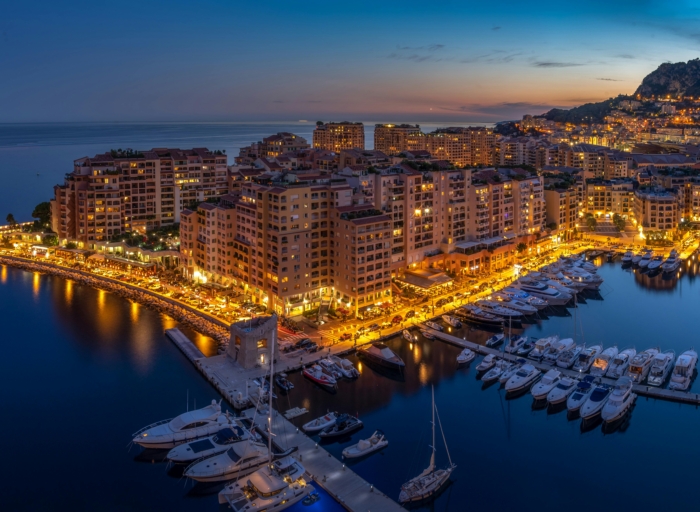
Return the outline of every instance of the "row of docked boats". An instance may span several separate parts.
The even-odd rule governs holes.
[[[324,388],[332,390],[336,389],[339,381],[343,378],[351,380],[360,376],[359,372],[349,360],[332,355],[326,358],[323,358],[317,361],[312,365],[303,368],[302,373],[304,377]]]
[[[635,255],[633,251],[629,250],[624,253],[621,260],[624,265],[635,265],[642,269],[646,269],[651,272],[660,270],[664,273],[673,273],[680,268],[682,261],[678,252],[674,248],[666,259],[661,255],[654,255],[653,250],[646,250]]]

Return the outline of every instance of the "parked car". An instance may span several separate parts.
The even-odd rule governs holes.
[[[416,314],[417,313],[413,310],[411,310],[406,313],[406,319],[408,319],[413,318]]]
[[[346,332],[347,333],[343,333],[339,338],[340,341],[344,341],[349,340],[352,338],[352,333]]]
[[[311,340],[309,344],[305,346],[305,350],[310,353],[312,353],[316,352],[320,350],[320,346],[316,343],[312,341]]]
[[[397,324],[402,322],[403,321],[403,317],[401,315],[397,315],[393,317],[391,322],[394,324]]]
[[[313,343],[311,339],[307,338],[302,338],[293,344],[294,349],[299,349],[304,348]]]
[[[369,332],[372,332],[380,329],[380,328],[379,324],[375,323],[373,324],[371,324],[368,328]]]
[[[436,307],[441,307],[445,305],[449,302],[446,298],[441,298],[443,299],[439,299],[435,304]]]

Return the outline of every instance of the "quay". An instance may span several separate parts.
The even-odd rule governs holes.
[[[193,363],[196,361],[205,357],[203,353],[194,345],[190,339],[186,336],[177,328],[164,330],[166,335],[185,355]]]
[[[311,439],[299,429],[287,420],[277,411],[273,410],[272,419],[272,427],[274,434],[274,443],[284,450],[294,447],[299,449],[292,455],[299,459],[316,484],[320,486],[348,511],[387,512],[405,510],[388,496],[363,479],[343,463],[334,457],[319,444]],[[267,416],[259,414],[255,416],[255,409],[249,409],[242,414],[252,421],[253,417],[260,432],[267,432]]]

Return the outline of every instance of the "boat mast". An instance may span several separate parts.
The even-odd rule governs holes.
[[[277,333],[276,327],[272,333],[272,341],[270,353],[270,374],[269,385],[268,424],[268,463],[272,464],[272,401],[273,387],[274,365],[275,344],[275,340]]]
[[[435,467],[435,454],[436,450],[435,445],[435,412],[434,389],[434,385],[431,386],[432,392],[432,444],[431,449],[432,447],[431,459],[428,473],[433,471]]]

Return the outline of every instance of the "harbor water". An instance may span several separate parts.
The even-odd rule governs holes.
[[[174,472],[136,448],[129,449],[130,434],[143,426],[220,397],[162,332],[178,324],[164,315],[113,295],[53,277],[0,267],[0,320],[5,331],[1,339],[0,377],[5,393],[1,433],[5,441],[3,510],[216,510],[216,495],[198,493]],[[694,406],[640,398],[628,421],[611,433],[604,433],[600,425],[582,432],[580,420],[569,420],[565,411],[556,414],[534,409],[529,394],[509,401],[497,385],[483,389],[472,368],[457,368],[455,359],[460,350],[443,342],[418,339],[413,345],[398,337],[387,342],[407,363],[402,377],[375,370],[351,356],[363,373],[355,382],[341,382],[337,394],[328,393],[296,373],[289,376],[297,387],[277,400],[279,410],[305,406],[311,412],[293,421],[299,425],[331,409],[359,415],[366,427],[351,438],[324,446],[338,458],[343,448],[379,429],[386,434],[390,446],[366,459],[349,464],[355,472],[395,499],[403,482],[424,470],[430,459],[430,386],[434,385],[437,406],[452,460],[457,464],[452,483],[438,499],[432,510],[536,510],[562,506],[569,510],[693,507],[698,498],[686,491],[695,484],[695,439],[700,413]],[[680,278],[649,277],[612,263],[602,263],[599,273],[605,280],[599,296],[591,297],[577,307],[578,341],[607,346],[674,349],[677,354],[697,344],[694,333],[698,296],[697,261],[692,259],[682,267]],[[524,330],[530,336],[557,334],[563,338],[574,334],[574,316],[551,316]],[[206,355],[217,352],[210,339],[187,333]],[[462,328],[451,334],[481,342],[490,334]],[[339,510],[329,497],[311,507],[295,506],[294,510]],[[437,466],[448,464],[438,428]]]

